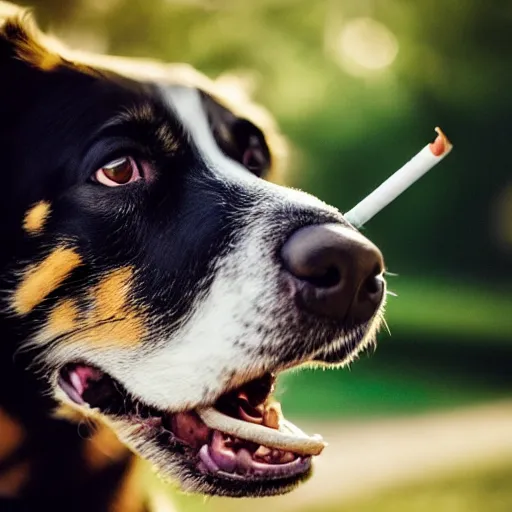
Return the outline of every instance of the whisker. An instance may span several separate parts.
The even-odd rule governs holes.
[[[393,297],[398,297],[398,294],[390,290],[386,290],[386,294]]]
[[[381,318],[381,319],[390,337],[392,335],[388,324],[383,315]]]

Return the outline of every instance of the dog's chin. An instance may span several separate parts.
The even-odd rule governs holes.
[[[160,475],[179,483],[183,490],[210,495],[241,497],[269,496],[286,493],[308,478],[312,472],[312,458],[322,452],[324,444],[319,435],[308,436],[283,417],[280,405],[272,397],[276,377],[274,373],[267,373],[236,388],[228,390],[212,404],[202,404],[200,409],[171,412],[152,407],[128,392],[124,385],[100,369],[85,363],[75,362],[64,365],[58,373],[58,390],[65,399],[87,414],[101,418],[114,430],[120,439],[142,457],[152,463]],[[334,344],[308,360],[313,363],[338,364],[350,359],[364,345],[366,331],[360,330],[353,332],[343,345]]]

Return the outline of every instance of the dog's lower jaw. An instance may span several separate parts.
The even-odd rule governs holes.
[[[263,429],[272,444],[271,438],[280,437],[277,445],[280,449],[273,448],[246,440],[242,432],[237,436],[232,436],[207,426],[200,417],[203,413],[194,411],[174,413],[165,412],[146,405],[131,396],[121,385],[99,370],[88,366],[75,364],[66,366],[60,373],[59,382],[60,389],[72,400],[74,409],[87,411],[93,417],[100,417],[118,435],[122,442],[143,458],[151,462],[161,477],[178,483],[186,491],[213,495],[239,497],[266,496],[288,492],[311,475],[311,458],[309,448],[300,455],[291,447],[286,449],[286,442],[294,442],[299,452],[302,444],[290,424],[281,419],[280,406],[269,397],[273,389],[274,378],[269,374],[237,391],[225,395],[214,406],[225,412],[217,414],[228,423],[242,424],[249,431]],[[322,442],[311,439],[314,445],[319,445],[311,453],[317,453],[324,447]],[[285,435],[275,430],[280,423],[291,433]],[[238,416],[243,420],[230,419]]]
[[[200,471],[197,467],[197,456],[192,452],[187,453],[183,446],[175,442],[163,452],[156,442],[144,441],[138,436],[132,436],[127,430],[121,429],[120,437],[125,444],[129,446],[142,458],[150,461],[159,477],[169,483],[178,484],[181,490],[187,492],[213,496],[219,496],[239,498],[273,496],[288,493],[310,478],[314,467],[309,460],[305,465],[301,473],[274,479],[261,480],[246,478],[234,478],[226,474]]]

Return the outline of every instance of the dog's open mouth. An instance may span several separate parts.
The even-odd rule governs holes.
[[[178,447],[187,456],[189,465],[195,465],[195,469],[201,473],[231,480],[258,481],[299,479],[310,472],[312,456],[320,454],[325,445],[319,435],[308,436],[282,416],[280,404],[272,398],[275,376],[269,373],[221,396],[211,407],[175,413],[158,410],[133,397],[121,384],[102,371],[89,365],[73,363],[62,368],[59,375],[59,385],[69,398],[79,405],[93,408],[108,416],[129,421],[133,425],[139,426],[147,437],[149,431],[152,437],[158,440],[158,444],[174,450]]]

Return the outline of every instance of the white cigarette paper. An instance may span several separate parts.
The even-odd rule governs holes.
[[[438,135],[434,142],[428,144],[408,162],[353,208],[345,214],[345,218],[353,225],[358,228],[362,226],[375,215],[396,198],[422,176],[447,156],[452,149],[452,145],[440,128],[436,127],[435,130]]]

